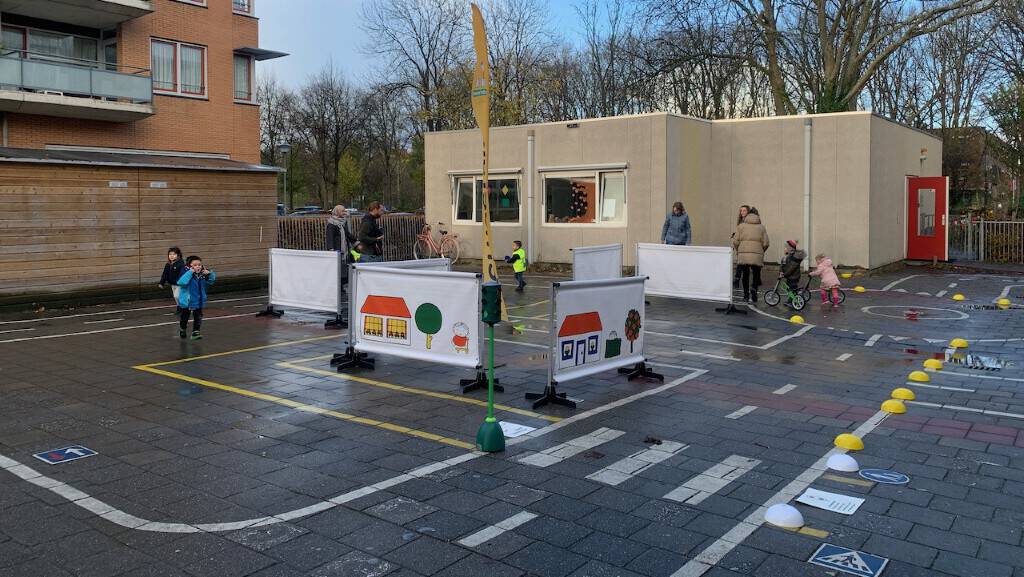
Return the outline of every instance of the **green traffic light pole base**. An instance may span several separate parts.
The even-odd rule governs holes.
[[[505,439],[504,434],[496,418],[492,417],[487,417],[480,427],[477,434],[476,441],[481,451],[486,452],[500,452],[505,450]]]

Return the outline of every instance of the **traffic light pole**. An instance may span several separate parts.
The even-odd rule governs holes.
[[[488,393],[487,398],[487,416],[478,431],[476,442],[482,452],[499,452],[505,449],[504,433],[494,414],[494,393],[495,389],[494,368],[494,324],[500,321],[500,285],[496,283],[485,283],[482,288],[482,306],[483,320],[488,326],[488,351],[487,374]]]

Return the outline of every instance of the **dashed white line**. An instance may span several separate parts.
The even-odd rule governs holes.
[[[1024,414],[1006,412],[987,409],[981,409],[970,407],[956,405],[933,403],[917,401],[904,401],[907,403],[915,405],[965,412],[972,412],[992,416],[1013,418],[1020,419],[1024,419]]]
[[[116,322],[125,321],[124,317],[119,317],[121,318],[108,319],[89,321],[84,321],[83,324],[88,325],[92,324],[96,324]]]
[[[906,381],[906,386],[935,389],[952,391],[959,392],[976,392],[975,389],[962,388],[954,387],[943,386],[917,382],[910,381]]]
[[[0,325],[34,323],[92,316],[99,316],[132,312],[155,310],[170,308],[176,308],[176,305],[159,305],[155,306],[103,311],[87,313],[79,313],[68,315],[44,317],[29,319],[5,321],[0,321]],[[206,301],[211,304],[216,303],[238,302],[237,301],[260,299],[266,299],[267,295],[212,300]]]
[[[844,362],[854,355],[850,354],[852,353],[844,353],[840,355],[834,359],[841,362]]]
[[[725,418],[730,419],[738,419],[743,416],[750,413],[758,408],[757,406],[748,405],[741,408],[725,416]]]
[[[865,342],[864,347],[873,347],[878,340],[884,335],[881,334],[874,334]]]
[[[543,468],[557,463],[626,434],[622,431],[601,427],[593,432],[583,435],[536,453],[531,453],[518,459],[520,463]]]
[[[466,547],[476,547],[488,541],[537,517],[539,515],[526,511],[522,511],[494,525],[488,527],[469,535],[458,541],[458,543]]]
[[[34,328],[24,328],[22,329],[12,329],[4,330],[0,331],[0,334],[10,333],[21,332],[25,332],[37,330]]]
[[[911,276],[904,277],[888,284],[880,290],[885,291],[892,290],[896,286],[906,281],[917,277],[922,275],[909,275]]]
[[[691,478],[680,486],[666,494],[664,498],[670,500],[695,505],[700,503],[757,466],[762,461],[736,455],[732,455],[701,473]]]
[[[662,441],[661,445],[655,445],[647,449],[642,450],[617,461],[598,471],[587,476],[586,478],[595,481],[614,486],[618,485],[646,470],[656,464],[664,461],[685,450],[689,446],[673,441]]]
[[[949,292],[946,290],[939,290],[934,296],[940,298],[944,296]]]
[[[112,332],[172,325],[178,324],[178,321],[168,321],[166,322],[154,323],[142,325],[135,325],[123,327],[66,333],[15,338],[3,340],[0,340],[0,344],[28,341],[52,339]],[[251,313],[241,313],[243,314],[204,317],[203,321],[208,321],[251,316]]]
[[[773,391],[773,394],[782,395],[787,393],[797,388],[797,385],[787,384]]]

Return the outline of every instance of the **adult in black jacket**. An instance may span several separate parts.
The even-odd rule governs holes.
[[[375,201],[370,203],[369,207],[360,224],[357,240],[362,243],[365,249],[361,260],[373,262],[382,260],[383,251],[382,240],[384,235],[384,231],[380,226],[378,220],[383,214],[383,208],[380,202]]]
[[[326,230],[326,246],[327,250],[344,252],[347,256],[350,247],[356,242],[355,236],[351,232],[348,225],[348,216],[346,208],[342,205],[336,205],[332,211],[328,219]]]

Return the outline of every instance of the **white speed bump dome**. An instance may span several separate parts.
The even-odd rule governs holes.
[[[765,514],[765,521],[773,525],[785,528],[797,529],[804,525],[804,520],[802,515],[798,509],[788,504],[777,504],[768,508]]]

